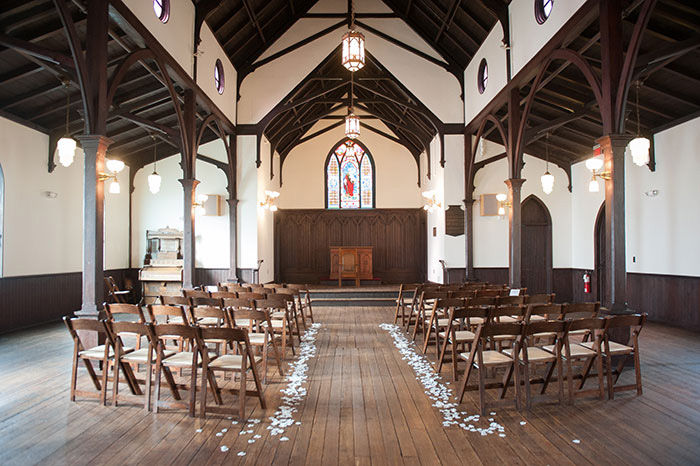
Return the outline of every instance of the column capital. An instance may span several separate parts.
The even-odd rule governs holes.
[[[600,145],[604,152],[606,148],[626,147],[629,143],[634,137],[634,136],[626,134],[608,134],[596,140],[596,143],[600,144]]]
[[[101,135],[96,135],[89,134],[85,135],[76,136],[76,138],[80,143],[84,151],[89,147],[93,147],[94,149],[99,151],[100,148],[104,148],[105,151],[111,145],[113,141],[109,138],[105,136]]]
[[[514,179],[510,179],[504,180],[504,182],[511,190],[515,191],[519,191],[522,185],[526,180],[527,179],[516,178],[512,178]]]
[[[182,185],[184,188],[195,189],[196,187],[200,182],[199,180],[191,178],[183,178],[185,179],[180,179],[178,180]]]
[[[226,199],[226,201],[229,205],[233,207],[237,207],[239,200],[237,199]]]

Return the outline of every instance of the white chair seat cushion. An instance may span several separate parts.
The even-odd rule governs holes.
[[[103,359],[105,350],[105,345],[101,345],[82,351],[79,354],[80,357],[86,359]],[[127,346],[122,348],[123,353],[127,353],[131,352],[135,349]],[[114,353],[113,349],[110,345],[109,350],[109,358],[114,358]]]
[[[175,352],[171,355],[162,360],[164,365],[171,366],[190,367],[192,363],[193,353],[191,352],[186,351],[182,352]],[[209,357],[214,358],[217,356],[215,352],[209,352]],[[199,358],[198,363],[198,367],[201,367],[201,358]]]
[[[183,324],[183,318],[181,317],[170,317],[167,321],[168,324]]]
[[[542,315],[531,315],[530,317],[530,321],[541,321],[546,320],[546,317]]]
[[[610,354],[614,355],[617,354],[626,354],[634,352],[634,348],[629,346],[623,345],[619,343],[613,341],[609,341]],[[587,348],[592,348],[594,342],[584,342],[579,344]],[[604,343],[601,343],[601,351],[605,353],[605,347]]]
[[[590,357],[596,355],[595,351],[575,343],[570,344],[570,354],[572,358]],[[542,348],[551,353],[555,353],[554,345],[547,345],[542,347]]]
[[[480,317],[471,317],[473,318],[469,318],[469,324],[474,325],[478,325],[483,323],[484,321],[484,319]]]
[[[512,362],[512,358],[509,356],[498,351],[488,350],[483,352],[483,361],[485,366],[491,365],[506,364]],[[469,352],[463,352],[465,353],[460,353],[459,357],[467,361],[469,360],[470,354]],[[474,361],[478,365],[478,355],[476,355]]]
[[[281,329],[285,327],[284,321],[282,320],[271,320],[272,328],[275,329]],[[263,322],[262,326],[265,327],[267,327],[267,322]]]
[[[497,319],[499,319],[499,322],[504,323],[518,322],[520,320],[519,317],[513,316],[501,316]]]
[[[235,370],[241,370],[242,366],[243,356],[241,355],[223,355],[218,357],[209,363],[209,367],[213,368]],[[256,364],[262,361],[262,357],[256,356],[254,360]]]
[[[450,321],[450,319],[446,318],[439,318],[438,320],[437,318],[437,323],[438,327],[443,327],[441,328],[447,327]]]
[[[197,321],[200,326],[216,326],[220,324],[220,319],[213,317],[204,317],[206,318],[201,318]]]
[[[573,330],[568,332],[568,335],[584,335],[589,333],[590,331],[586,329],[581,329],[577,330]]]
[[[552,361],[556,360],[555,356],[550,352],[542,349],[538,347],[528,347],[527,350],[528,362],[539,362]],[[504,354],[512,355],[512,348],[502,350]],[[521,349],[520,359],[523,360],[522,350]]]
[[[121,360],[126,362],[147,364],[148,360],[148,348],[143,348],[134,351],[122,356]],[[174,354],[176,352],[168,350],[164,350],[164,354],[166,358]],[[157,356],[154,354],[151,361],[155,362]]]
[[[263,333],[249,333],[248,335],[250,343],[254,345],[260,345],[264,344],[265,340],[265,334]],[[268,342],[272,341],[271,340],[269,336],[268,338]]]
[[[235,319],[235,323],[237,327],[247,328],[251,326],[251,320],[249,319]]]
[[[556,332],[539,332],[541,333],[536,333],[532,335],[537,338],[554,337],[557,335]]]
[[[460,330],[455,332],[455,337],[457,342],[469,342],[474,340],[475,336],[476,335],[472,332],[464,330]],[[446,337],[445,336],[446,332],[440,332],[439,335],[442,338]]]

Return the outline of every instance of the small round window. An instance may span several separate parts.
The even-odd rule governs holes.
[[[168,21],[170,13],[170,0],[153,0],[153,8],[155,13],[158,18],[162,23],[166,23]]]
[[[551,14],[553,7],[554,0],[535,0],[535,15],[536,19],[539,24],[543,24],[547,20]]]
[[[482,59],[479,65],[477,79],[477,85],[479,93],[483,93],[487,87],[488,79],[488,67],[486,59]]]
[[[225,83],[224,76],[223,65],[220,59],[217,59],[215,66],[214,73],[214,78],[215,86],[219,94],[223,94],[224,90]]]

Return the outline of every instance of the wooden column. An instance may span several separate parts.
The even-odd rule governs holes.
[[[237,273],[237,206],[239,201],[235,198],[229,198],[227,201],[229,208],[229,227],[230,243],[229,247],[230,251],[230,266],[228,280],[234,282],[240,282]],[[228,194],[231,197],[231,193]]]
[[[183,289],[193,289],[195,273],[195,224],[194,205],[196,192],[196,188],[199,183],[197,179],[181,179],[179,180],[183,187],[184,229],[183,260]]]
[[[99,174],[105,172],[105,157],[107,149],[111,141],[103,136],[97,135],[86,135],[78,137],[84,152],[84,192],[83,215],[83,259],[82,282],[82,308],[75,314],[84,317],[90,317],[97,318],[104,302],[104,266],[103,261],[104,247],[104,182],[99,179]]]
[[[509,192],[509,197],[511,204],[509,212],[509,286],[512,288],[520,288],[522,283],[521,275],[522,265],[521,232],[521,188],[526,179],[509,179],[504,182],[508,186]]]
[[[473,209],[473,164],[472,143],[472,136],[466,132],[464,135],[464,193],[465,197],[463,201],[464,205],[464,222],[465,244],[465,280],[475,280],[473,266],[473,219],[472,215]]]
[[[605,271],[606,295],[602,304],[612,312],[626,310],[626,243],[625,220],[625,150],[631,138],[627,135],[608,135],[598,140],[604,155],[604,170],[610,172],[611,178],[605,182],[605,212],[606,266]]]

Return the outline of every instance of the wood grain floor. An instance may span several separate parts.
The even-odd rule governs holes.
[[[428,398],[410,366],[403,360],[388,333],[377,325],[391,320],[393,311],[386,308],[315,308],[316,321],[323,323],[316,340],[317,355],[309,361],[308,393],[294,418],[302,423],[288,428],[284,434],[288,442],[269,435],[269,419],[282,402],[279,390],[286,386],[279,376],[271,376],[266,387],[267,409],[263,411],[251,399],[248,405],[249,417],[263,420],[250,435],[239,436],[239,428],[223,415],[194,420],[178,410],[149,415],[137,406],[102,407],[93,401],[70,402],[68,396],[71,344],[67,331],[59,323],[0,337],[0,464],[120,464],[300,464],[323,465],[346,464],[558,464],[654,464],[700,464],[700,335],[650,323],[641,334],[644,395],[637,398],[632,392],[621,394],[613,401],[579,400],[573,408],[539,403],[527,414],[500,407],[494,419],[505,427],[506,437],[484,436],[454,427],[442,427],[442,416]],[[460,408],[472,413],[477,411],[473,393]],[[254,443],[247,443],[255,435],[262,436]],[[226,427],[228,431],[216,437]]]

